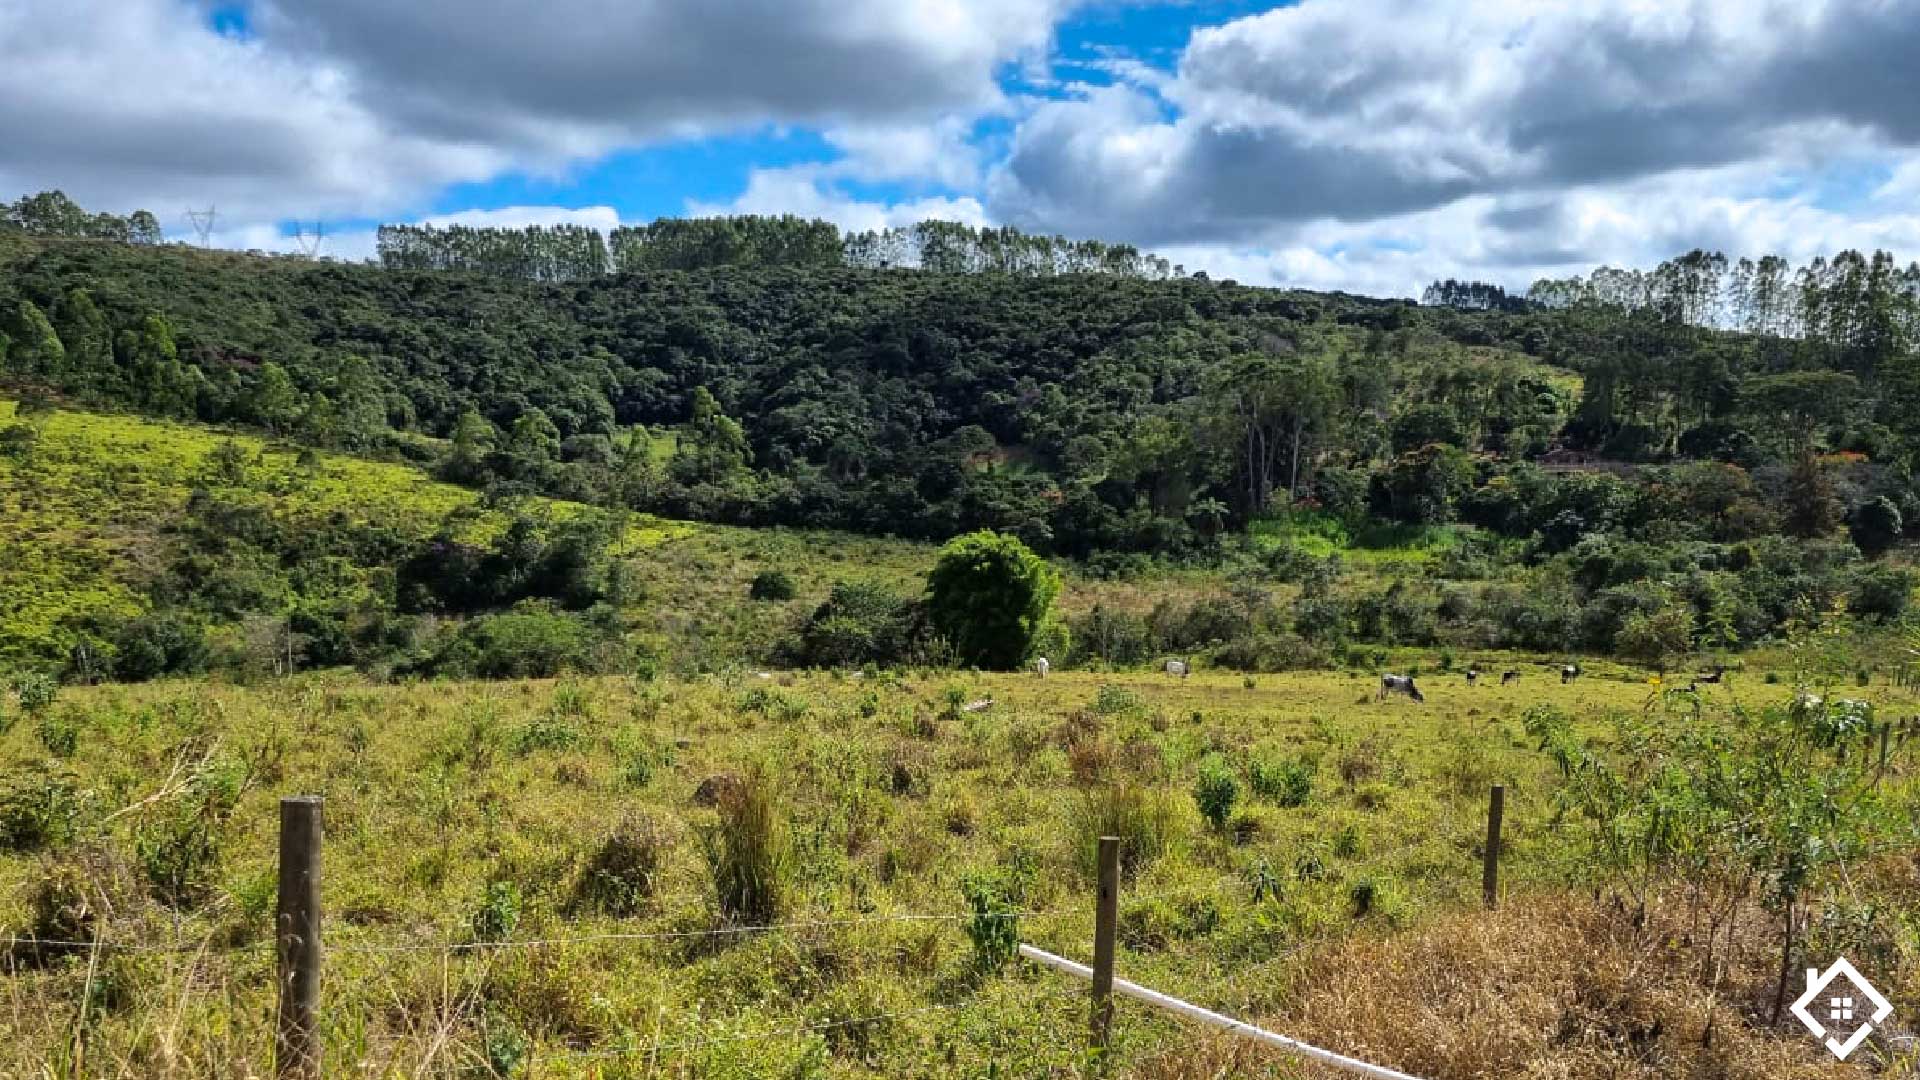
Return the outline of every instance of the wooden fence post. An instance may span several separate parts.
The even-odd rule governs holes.
[[[1091,1035],[1090,1045],[1097,1063],[1103,1067],[1109,1046],[1113,1007],[1112,999],[1114,976],[1118,894],[1120,882],[1119,837],[1101,836],[1098,842],[1098,887],[1092,984]]]
[[[278,993],[278,1007],[275,1063],[278,1080],[321,1080],[321,1035],[318,1019],[322,965],[320,875],[323,799],[318,796],[284,797],[280,803],[279,861],[276,929]]]
[[[1485,904],[1488,909],[1496,908],[1498,900],[1498,877],[1501,842],[1501,832],[1504,810],[1504,785],[1494,785],[1491,790],[1487,824],[1487,834],[1483,857],[1483,891]]]

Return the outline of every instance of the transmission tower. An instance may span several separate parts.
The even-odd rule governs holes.
[[[198,237],[200,246],[207,247],[217,218],[217,208],[210,206],[203,211],[188,208],[186,215]]]
[[[325,242],[324,222],[316,222],[310,230],[303,223],[295,222],[295,237],[297,245],[305,256],[311,259],[318,256]]]

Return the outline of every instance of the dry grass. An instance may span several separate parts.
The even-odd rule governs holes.
[[[1734,957],[1717,996],[1706,988],[1699,951],[1682,945],[1684,917],[1677,904],[1656,909],[1640,931],[1610,905],[1566,894],[1512,899],[1502,910],[1449,913],[1403,934],[1353,939],[1304,961],[1293,975],[1296,990],[1282,1008],[1254,1022],[1303,1041],[1434,1080],[1511,1077],[1727,1080],[1868,1076],[1879,1047],[1863,1048],[1849,1065],[1838,1063],[1789,1017],[1774,1031],[1765,1026],[1775,972],[1777,937],[1756,923],[1736,931]],[[1224,1036],[1209,1036],[1188,1047],[1156,1056],[1128,1072],[1142,1080],[1188,1080],[1234,1076],[1334,1077],[1342,1074],[1319,1065],[1297,1065],[1288,1055]]]

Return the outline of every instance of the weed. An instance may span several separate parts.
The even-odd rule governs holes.
[[[82,790],[72,775],[36,771],[14,773],[0,778],[0,849],[27,852],[47,850],[64,846],[74,839],[92,804],[91,793]]]
[[[1117,781],[1087,793],[1077,805],[1078,813],[1074,822],[1084,866],[1090,873],[1096,870],[1098,839],[1103,836],[1120,837],[1120,859],[1123,872],[1130,876],[1137,874],[1149,862],[1169,852],[1177,841],[1178,815],[1174,802],[1165,792]]]

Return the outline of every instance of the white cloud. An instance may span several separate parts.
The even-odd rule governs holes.
[[[1331,219],[1359,223],[1430,211],[1472,197],[1552,197],[1587,185],[1620,186],[1649,178],[1759,164],[1784,172],[1842,153],[1899,160],[1919,148],[1920,5],[1879,0],[1616,0],[1576,4],[1537,0],[1437,3],[1426,0],[1305,0],[1301,3],[1195,32],[1174,78],[1122,84],[1042,107],[1020,127],[1011,156],[993,177],[991,211],[1012,221],[1085,232],[1097,228],[1145,243],[1288,244],[1302,225]]]
[[[865,201],[832,189],[813,169],[753,169],[746,189],[739,197],[724,203],[688,202],[687,213],[692,216],[736,214],[789,214],[831,221],[847,232],[861,232],[903,226],[930,219],[958,221],[975,227],[988,223],[983,205],[972,196],[956,197],[937,196],[896,202]]]

